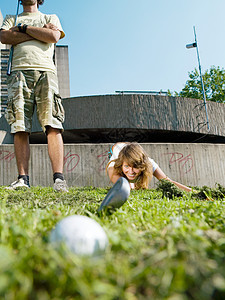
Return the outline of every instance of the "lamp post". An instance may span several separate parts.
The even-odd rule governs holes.
[[[210,131],[210,127],[209,124],[207,108],[206,97],[205,92],[203,79],[201,69],[201,67],[199,53],[198,49],[197,38],[196,34],[195,25],[193,28],[194,30],[195,42],[191,44],[187,44],[186,47],[187,49],[196,48],[198,61],[200,77],[201,81],[202,91],[204,102],[205,109],[206,113],[207,125],[208,131]]]

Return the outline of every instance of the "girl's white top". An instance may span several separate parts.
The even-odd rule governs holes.
[[[124,143],[118,143],[116,144],[115,144],[113,148],[113,152],[111,158],[110,158],[108,167],[110,167],[114,166],[115,162],[111,161],[117,159],[121,150],[128,144]],[[153,167],[153,174],[158,167],[159,167],[157,163],[152,159],[149,156],[149,159]]]

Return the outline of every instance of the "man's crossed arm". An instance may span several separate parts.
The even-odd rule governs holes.
[[[57,43],[61,36],[61,32],[60,31],[54,24],[50,23],[48,23],[41,27],[27,26],[25,34],[24,32],[20,32],[18,26],[13,27],[8,30],[4,30],[4,29],[0,31],[0,39],[2,44],[9,44],[14,46],[21,43],[32,40],[38,40],[45,43]]]

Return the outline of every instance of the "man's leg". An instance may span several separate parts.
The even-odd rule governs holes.
[[[63,164],[64,148],[63,141],[62,137],[61,130],[53,128],[49,126],[48,127],[46,131],[47,135],[48,149],[48,151],[51,162],[53,173],[63,173]]]
[[[37,106],[37,114],[39,122],[47,136],[48,148],[48,152],[51,162],[53,173],[54,186],[53,188],[57,191],[68,191],[68,188],[64,179],[63,173],[64,157],[64,146],[63,142],[62,135],[63,128],[62,123],[64,119],[64,111],[61,102],[61,98],[58,94],[58,84],[57,75],[54,73],[45,71],[47,72],[40,72],[38,81],[35,88],[35,98]]]
[[[64,146],[61,131],[60,129],[56,129],[49,126],[48,126],[46,130],[48,145],[48,151],[52,166],[54,183],[54,190],[58,191],[67,192],[68,192],[68,187],[65,180],[64,179],[63,173],[64,153]]]
[[[18,180],[14,182],[8,187],[5,188],[7,189],[15,189],[23,187],[28,188],[30,187],[29,181],[28,170],[30,154],[29,139],[29,134],[26,132],[18,132],[14,134],[14,146],[15,152],[18,171],[19,177],[18,175]]]
[[[28,167],[30,155],[29,138],[29,134],[26,132],[16,132],[14,136],[14,145],[16,158],[18,171],[19,175],[28,175]]]

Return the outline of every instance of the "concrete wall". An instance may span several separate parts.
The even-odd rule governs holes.
[[[206,115],[203,101],[195,99],[189,99],[185,98],[137,94],[129,95],[114,95],[92,96],[69,98],[63,100],[66,116],[64,124],[64,141],[68,143],[114,143],[120,141],[135,141],[145,143],[161,142],[166,143],[172,142],[177,143],[192,143],[197,141],[211,143],[225,143],[225,128],[224,124],[225,116],[225,105],[221,103],[207,102],[210,128],[209,132],[206,123]],[[41,139],[34,140],[39,134],[37,125],[33,127],[32,143],[41,143]]]
[[[160,142],[188,143],[195,142],[203,137],[205,138],[199,142],[216,143],[225,143],[225,128],[224,124],[225,116],[225,105],[220,103],[207,102],[209,117],[210,131],[208,131],[207,126],[203,124],[206,120],[205,111],[202,100],[174,97],[130,94],[132,95],[113,95],[93,96],[70,98],[63,100],[66,116],[64,124],[64,143],[114,143],[120,141],[135,141],[147,143]],[[31,143],[36,144],[46,143],[46,139],[41,130],[40,126],[34,117],[31,139]],[[4,145],[10,142],[9,129],[3,117],[0,120],[0,139]],[[8,135],[1,138],[5,131]]]
[[[66,113],[65,125],[65,130],[79,129],[114,128],[122,129],[127,128],[142,129],[161,130],[209,134],[221,136],[225,136],[225,129],[224,125],[225,113],[225,105],[223,104],[210,101],[207,102],[210,127],[210,132],[208,132],[207,125],[203,126],[206,120],[205,110],[203,100],[155,95],[135,94],[127,95],[114,95],[92,96],[80,97],[65,99],[63,102]]]
[[[142,144],[147,152],[160,166],[165,173],[170,177],[175,180],[190,186],[200,186],[207,185],[213,188],[217,182],[225,187],[225,145],[203,144]],[[102,187],[109,186],[109,182],[105,175],[105,168],[108,161],[108,152],[111,144],[66,144],[64,151],[64,173],[69,186],[90,186]],[[52,186],[52,173],[46,145],[31,145],[30,174],[31,184],[35,186],[39,185],[44,186]],[[17,173],[16,162],[13,145],[0,145],[0,185],[8,185],[17,178]],[[151,186],[153,186],[157,180],[153,180]]]

